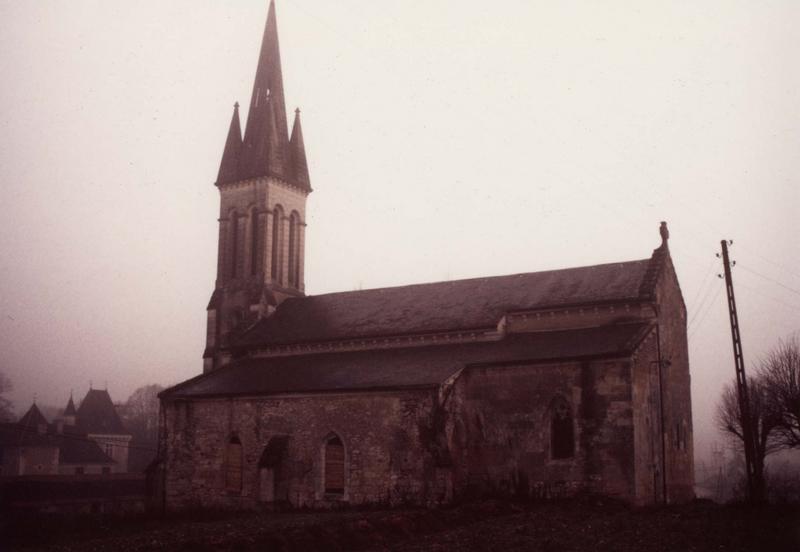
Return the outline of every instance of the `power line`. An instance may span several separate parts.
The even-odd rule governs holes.
[[[754,250],[743,244],[742,247],[743,247],[759,258],[783,270],[794,277],[800,279],[800,274],[795,272],[791,269],[789,269],[786,265],[773,261]]]
[[[713,270],[714,260],[712,259],[709,263],[706,275],[704,277],[691,303],[692,305],[696,304],[697,300],[700,296],[702,291],[705,287],[709,277],[713,275],[715,271]]]
[[[753,292],[776,303],[781,305],[791,310],[796,313],[800,311],[800,305],[789,303],[783,300],[768,294],[764,293],[760,288],[755,286],[751,286],[740,281],[737,285],[745,289]]]
[[[717,292],[712,300],[708,305],[703,315],[700,319],[697,324],[687,337],[687,339],[691,339],[696,333],[702,325],[707,317],[709,312],[711,312],[712,308],[720,294],[723,288],[722,286],[717,288]]]
[[[93,443],[98,445],[103,444],[109,444],[115,447],[124,448],[131,450],[144,450],[150,452],[157,452],[157,449],[145,446],[121,443],[104,441],[97,441],[84,436],[66,433],[44,433],[40,434],[31,428],[23,427],[15,427],[12,431],[18,431],[21,444],[22,438],[27,435],[33,436],[40,435],[56,439],[64,439],[89,443]]]
[[[794,289],[784,284],[779,281],[758,272],[745,266],[741,266],[741,264],[738,265],[741,269],[751,273],[775,284],[799,296],[800,296],[800,290]]]
[[[692,317],[687,324],[687,328],[691,328],[692,324],[697,318],[700,313],[703,312],[709,298],[714,290],[714,280],[712,279],[700,303],[697,307]],[[710,303],[713,304],[713,301]]]

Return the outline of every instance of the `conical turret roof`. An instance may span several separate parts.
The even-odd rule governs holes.
[[[34,402],[24,416],[19,420],[18,424],[26,428],[36,430],[41,425],[47,426],[48,422],[35,403]]]
[[[242,140],[240,123],[238,110],[239,106],[238,102],[234,104],[234,109],[218,174],[217,184],[232,182],[239,180],[239,168],[240,156],[242,149]]]
[[[304,143],[302,129],[300,119],[300,110],[296,108],[294,122],[289,146],[291,167],[295,183],[299,186],[310,191],[311,189]]]
[[[76,408],[73,401],[73,397],[71,395],[70,397],[68,403],[64,411],[63,416],[76,416],[77,413]]]

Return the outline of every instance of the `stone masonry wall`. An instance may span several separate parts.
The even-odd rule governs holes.
[[[632,379],[632,398],[634,418],[635,466],[635,502],[640,505],[649,504],[659,504],[663,502],[664,491],[660,400],[657,332],[654,326],[651,332],[640,345],[633,358]]]
[[[207,349],[212,351],[227,345],[226,338],[230,332],[237,329],[243,320],[263,314],[264,307],[259,300],[263,291],[268,288],[278,302],[287,297],[304,292],[305,218],[306,192],[272,178],[263,177],[225,185],[220,188],[220,209],[218,259],[216,289],[219,296],[216,307],[207,312]],[[289,283],[289,218],[296,210],[300,222],[297,232],[298,272],[296,286]],[[280,222],[277,259],[280,269],[276,277],[272,277],[274,218],[277,212],[282,213]],[[216,359],[204,359],[204,372],[226,363],[221,355],[212,354]],[[233,238],[235,224],[237,238]],[[275,210],[280,205],[280,211]]]
[[[234,509],[258,507],[259,500],[259,458],[272,437],[288,435],[288,444],[279,469],[281,480],[275,482],[293,507],[329,507],[341,502],[352,504],[384,503],[388,504],[423,503],[440,494],[436,487],[436,468],[425,437],[430,434],[435,393],[431,390],[414,392],[329,394],[238,399],[214,399],[169,402],[161,406],[165,411],[166,475],[166,505],[171,511],[200,506]],[[326,496],[323,487],[323,450],[326,439],[335,433],[345,446],[345,493],[339,498]],[[227,442],[234,434],[243,445],[243,485],[240,493],[225,490],[225,452]]]
[[[467,368],[457,383],[448,409],[452,412],[448,432],[454,464],[454,486],[456,495],[485,492],[529,496],[555,497],[571,494],[580,489],[587,489],[627,498],[633,498],[633,441],[629,360],[477,367]],[[558,395],[565,398],[572,409],[575,457],[567,459],[554,459],[551,452],[550,427],[551,404]]]
[[[665,413],[667,498],[669,502],[683,502],[694,498],[693,437],[691,399],[691,384],[688,348],[686,313],[677,279],[671,259],[667,258],[663,273],[660,276],[656,290],[659,307],[658,320],[662,360],[666,361],[663,368],[664,388],[664,407]]]
[[[250,279],[253,271],[250,262],[251,243],[254,238],[248,218],[254,209],[260,218],[258,227],[263,235],[257,237],[261,250],[259,256],[263,264],[255,270],[264,283],[272,283],[271,273],[272,253],[272,236],[273,212],[276,206],[280,205],[283,212],[282,224],[284,237],[280,254],[282,261],[282,273],[276,283],[286,286],[288,281],[288,219],[293,211],[297,211],[301,221],[305,222],[306,196],[304,192],[270,178],[259,178],[225,186],[220,192],[220,223],[217,285],[219,286],[230,279],[230,267],[232,263],[231,212],[235,210],[238,215],[238,237],[236,245],[237,272],[240,279]],[[300,265],[302,268],[304,246],[301,231],[300,242]],[[303,281],[301,276],[299,290],[303,290]]]

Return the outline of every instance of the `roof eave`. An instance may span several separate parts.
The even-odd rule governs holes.
[[[178,394],[164,399],[167,400],[190,400],[213,399],[237,397],[263,397],[297,395],[320,395],[366,393],[387,392],[416,391],[435,389],[442,385],[443,381],[436,383],[419,384],[411,385],[381,386],[374,386],[359,388],[345,388],[316,390],[306,389],[288,390],[276,392],[255,392],[251,391],[231,392],[203,393],[187,395],[182,395]]]

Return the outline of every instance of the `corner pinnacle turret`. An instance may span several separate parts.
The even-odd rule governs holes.
[[[240,123],[238,110],[239,106],[238,101],[234,106],[234,111],[232,117],[220,166],[217,179],[217,184],[232,182],[239,180],[239,166],[242,147],[242,140]]]
[[[305,189],[311,190],[302,130],[300,119],[300,109],[295,109],[295,118],[289,145],[290,153],[290,160],[292,172],[294,179],[298,186]]]

